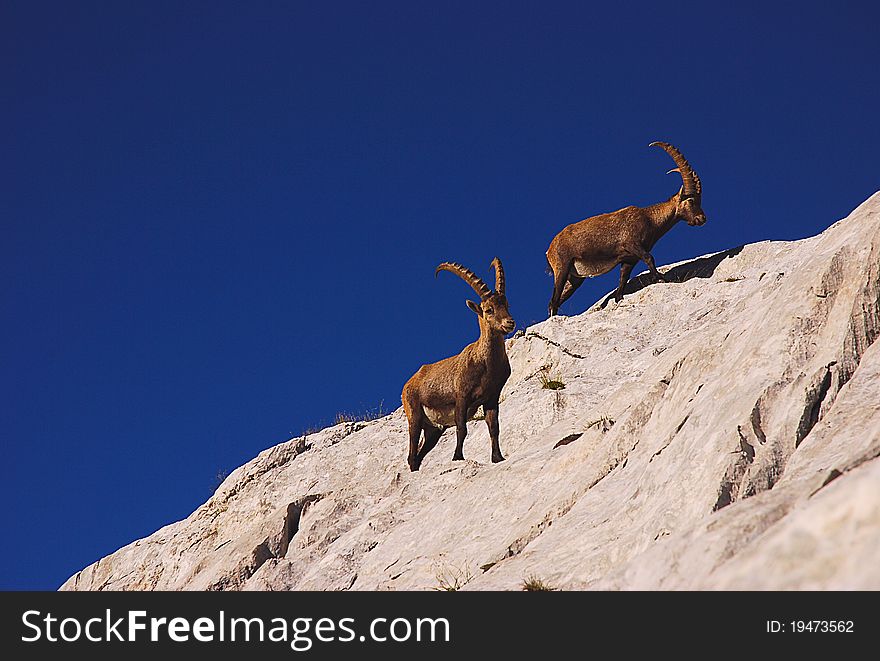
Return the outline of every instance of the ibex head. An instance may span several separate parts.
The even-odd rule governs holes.
[[[683,184],[678,194],[678,201],[676,209],[676,216],[686,221],[689,225],[698,226],[705,224],[707,218],[701,206],[701,182],[698,176],[679,150],[669,143],[656,141],[648,146],[658,146],[665,150],[674,160],[677,167],[666,173],[678,172],[681,176]]]
[[[491,330],[504,334],[512,332],[515,327],[515,322],[509,312],[507,299],[505,293],[505,277],[503,267],[500,259],[496,257],[491,264],[496,274],[496,283],[494,292],[472,271],[456,263],[444,262],[437,267],[435,275],[444,270],[454,273],[459,276],[473,288],[481,300],[479,304],[466,299],[467,306],[478,315],[488,326]]]

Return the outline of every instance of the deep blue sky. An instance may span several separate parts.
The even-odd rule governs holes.
[[[646,145],[657,138],[678,144],[702,177],[708,224],[700,229],[679,225],[654,250],[660,264],[763,239],[794,239],[817,233],[879,189],[878,4],[837,3],[832,11],[803,3],[681,3],[359,2],[4,2],[0,6],[0,341],[0,448],[2,452],[0,589],[53,589],[80,567],[189,513],[211,494],[218,472],[231,470],[266,448],[344,411],[398,406],[401,386],[418,366],[455,353],[478,333],[465,284],[451,276],[433,279],[436,263],[455,259],[489,278],[489,262],[497,253],[506,264],[511,310],[520,325],[544,319],[551,286],[543,256],[551,237],[565,225],[595,213],[662,200],[678,190],[669,156]],[[584,285],[562,312],[578,313],[616,284],[617,272]]]

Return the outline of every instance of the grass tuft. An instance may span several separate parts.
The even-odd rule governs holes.
[[[457,591],[472,580],[474,576],[467,563],[461,568],[445,564],[441,566],[435,567],[435,578],[438,584],[433,589],[436,591]]]
[[[531,591],[548,592],[557,591],[557,588],[553,587],[541,579],[534,575],[532,575],[522,581],[522,591]]]
[[[376,407],[370,408],[365,408],[359,411],[341,411],[336,414],[331,423],[321,422],[314,423],[305,428],[298,436],[307,436],[321,431],[327,427],[347,423],[352,423],[367,422],[381,418],[392,412],[384,409],[384,399]],[[295,433],[289,432],[291,437],[297,436]]]
[[[350,422],[368,422],[383,417],[389,413],[384,408],[384,399],[376,408],[366,408],[360,411],[341,411],[337,413],[334,419],[333,425]]]
[[[542,389],[560,390],[565,388],[565,384],[560,380],[551,376],[550,366],[543,366],[538,375],[541,383]]]

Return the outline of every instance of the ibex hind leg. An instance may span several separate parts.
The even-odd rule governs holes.
[[[563,291],[568,281],[569,276],[571,269],[572,263],[570,260],[559,268],[553,268],[554,278],[554,285],[552,294],[548,309],[549,316],[556,315],[561,304]]]
[[[420,460],[418,456],[419,442],[423,424],[425,421],[425,414],[417,395],[413,390],[409,381],[404,387],[402,395],[402,403],[407,417],[409,438],[408,453],[407,461],[411,471],[415,471],[419,470]]]
[[[570,272],[566,285],[563,290],[560,297],[559,304],[560,305],[566,302],[581,285],[585,281],[585,277],[580,277]]]
[[[417,453],[417,463],[420,466],[425,457],[437,444],[444,430],[429,424],[423,424],[424,440]]]
[[[411,471],[418,471],[420,466],[421,461],[418,450],[420,437],[422,430],[422,417],[420,408],[411,412],[408,422],[409,432],[409,441],[408,464]]]
[[[619,302],[622,300],[625,287],[629,280],[630,274],[634,267],[634,264],[623,262],[621,265],[619,286],[613,295],[614,301]]]

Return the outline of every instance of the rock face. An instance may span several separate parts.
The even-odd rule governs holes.
[[[402,410],[375,421],[342,424],[272,447],[232,473],[210,499],[189,516],[123,548],[71,577],[61,589],[282,589],[518,589],[532,576],[557,589],[880,589],[880,342],[874,343],[880,331],[880,197],[879,193],[817,237],[794,242],[762,242],[663,268],[672,283],[653,283],[647,274],[633,281],[622,304],[596,305],[580,316],[550,318],[507,342],[513,370],[501,402],[501,443],[507,462],[489,464],[490,445],[484,422],[470,422],[464,462],[451,462],[455,430],[448,430],[417,474],[408,472],[406,421]],[[565,384],[561,390],[542,389],[542,374]]]

